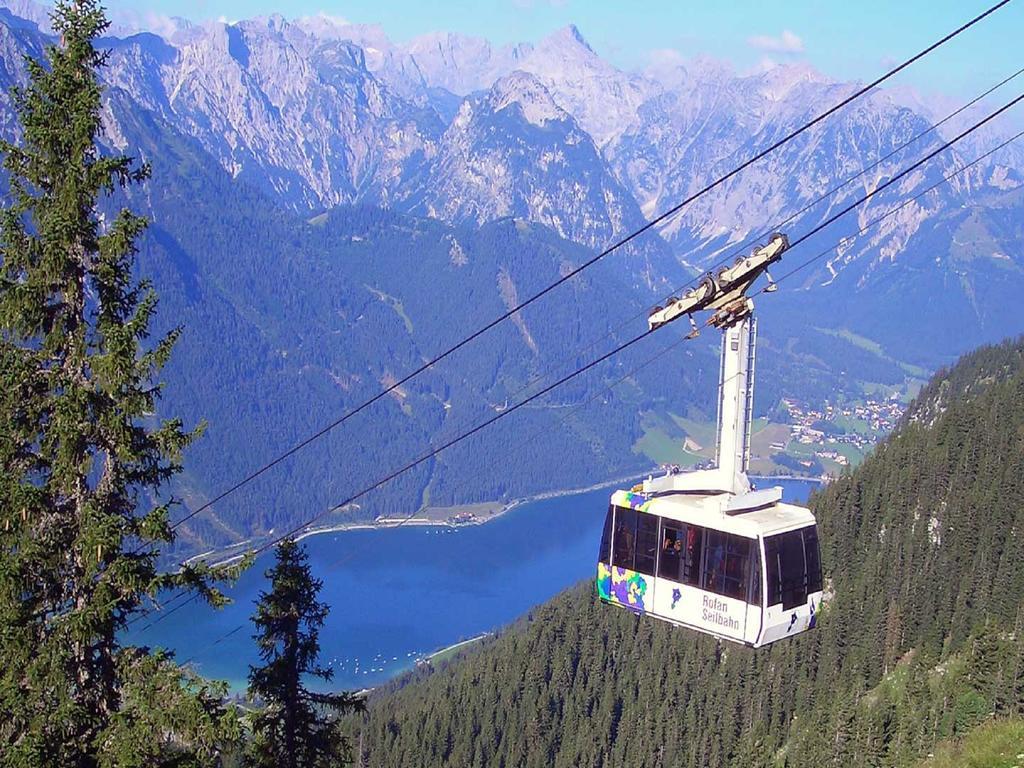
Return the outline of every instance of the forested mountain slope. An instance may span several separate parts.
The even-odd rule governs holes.
[[[166,408],[193,423],[205,418],[210,428],[188,457],[188,482],[178,493],[193,508],[264,462],[365,401],[589,257],[590,251],[559,238],[548,228],[510,219],[461,228],[368,206],[340,207],[310,220],[277,207],[258,190],[231,180],[191,141],[176,136],[158,120],[130,122],[129,110],[115,100],[112,105],[145,155],[154,157],[154,182],[143,200],[153,219],[140,255],[140,269],[161,288],[161,322],[185,327],[177,353],[167,371]],[[282,466],[189,524],[184,545],[194,536],[206,544],[225,543],[295,525],[525,396],[522,388],[540,376],[562,376],[581,362],[584,347],[610,333],[590,354],[595,355],[636,332],[616,325],[645,304],[642,295],[623,282],[611,259],[415,379]],[[622,402],[655,403],[670,394],[712,410],[714,353],[706,344],[696,351],[699,361],[679,355],[669,363],[673,379],[646,378],[575,410],[668,341],[662,338],[582,378],[362,500],[358,517],[413,513],[422,503],[439,505],[517,497],[557,487],[579,487],[649,466],[630,449],[638,433],[638,406],[622,407]],[[627,309],[610,315],[605,308],[618,302]],[[581,349],[581,356],[566,358],[566,347]]]
[[[761,651],[727,645],[598,604],[590,584],[581,585],[534,612],[504,634],[439,671],[408,680],[373,696],[366,722],[353,721],[353,731],[363,728],[364,764],[375,766],[890,766],[914,764],[940,740],[961,735],[993,715],[1020,714],[1024,706],[1024,530],[1024,339],[972,352],[926,387],[899,429],[862,466],[812,498],[822,534],[822,553],[830,594],[817,631]]]

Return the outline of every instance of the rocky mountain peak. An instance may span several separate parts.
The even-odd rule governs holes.
[[[613,68],[602,59],[587,42],[575,25],[569,25],[557,30],[541,40],[529,53],[524,63],[529,70],[538,74],[556,77],[560,70],[567,75],[588,70],[605,70]]]
[[[597,56],[593,49],[583,36],[578,27],[574,24],[570,24],[557,30],[542,40],[537,47],[540,49],[547,47],[559,48],[563,50],[580,48],[592,55]]]
[[[496,114],[513,104],[518,105],[524,118],[533,125],[544,126],[548,121],[567,120],[572,118],[555,103],[550,93],[538,79],[529,73],[517,70],[497,81],[487,96],[488,107]]]
[[[775,64],[741,75],[720,61],[665,51],[661,75],[626,73],[600,57],[572,24],[533,45],[497,46],[481,38],[440,32],[397,45],[380,28],[322,14],[292,21],[278,15],[231,23],[170,24],[171,33],[135,34],[122,40],[116,30],[105,42],[113,52],[103,79],[139,119],[153,112],[169,130],[185,135],[234,177],[241,177],[287,208],[318,209],[354,202],[389,206],[453,222],[487,222],[507,215],[545,224],[566,238],[595,248],[680,200],[857,88],[856,84],[833,82],[806,63]],[[839,113],[687,207],[658,233],[680,260],[704,266],[748,234],[807,204],[839,180],[888,153],[954,107],[950,103],[928,112],[919,99],[882,90]],[[848,240],[836,254],[805,273],[806,282],[857,293],[896,264],[909,264],[943,280],[1019,268],[1014,219],[1021,207],[1024,152],[1011,146],[858,238],[855,218],[844,224]],[[33,0],[0,0],[0,79],[7,88],[23,76],[22,55],[40,53],[45,40],[34,22],[45,22],[49,9]],[[1009,126],[1001,121],[969,138],[863,210],[865,218],[994,146]],[[899,168],[908,151],[835,196],[846,201]],[[118,147],[131,148],[132,124],[116,125],[114,114],[107,128]],[[792,225],[798,230],[819,222],[828,209],[819,205]],[[979,318],[988,304],[973,299],[979,289],[972,283],[962,294]],[[0,109],[0,131],[11,131],[11,110]]]
[[[464,96],[472,92],[490,88],[497,79],[518,68],[520,63],[532,50],[531,46],[520,45],[495,47],[486,39],[450,33],[432,33],[415,38],[401,49],[413,60],[429,86],[443,88],[457,95]]]
[[[675,96],[704,86],[717,87],[736,78],[735,70],[729,63],[703,54],[686,59],[676,51],[665,51],[653,57],[651,62],[643,71],[644,77],[658,86],[662,92]]]
[[[759,82],[758,90],[761,95],[772,101],[780,101],[786,99],[793,90],[801,85],[810,83],[822,85],[829,83],[829,79],[807,62],[797,62],[785,64],[779,64],[775,62],[766,62],[763,70],[754,76]]]
[[[700,55],[688,60],[682,68],[692,80],[700,82],[719,82],[736,77],[735,70],[728,62],[705,55]]]
[[[534,75],[548,90],[557,105],[573,116],[582,128],[588,132],[598,146],[602,146],[620,133],[634,119],[638,107],[657,87],[653,82],[640,76],[623,72],[601,58],[584,39],[578,28],[570,24],[541,40],[515,67]]]
[[[320,39],[351,39],[359,42],[364,39],[375,39],[379,36],[386,40],[383,30],[377,25],[357,25],[349,23],[346,19],[323,12],[314,15],[301,17],[295,20],[294,24],[308,33]],[[390,41],[386,44],[390,47]]]
[[[344,70],[345,74],[366,77],[370,73],[365,49],[348,40],[338,40],[323,45],[318,48],[314,59],[320,66],[321,74],[324,74],[324,65],[328,65],[334,74],[338,74],[340,70]]]
[[[278,13],[274,13],[268,15],[255,17],[251,20],[239,22],[238,25],[255,30],[259,29],[264,30],[269,34],[277,36],[285,35],[293,28],[293,24],[287,20],[284,16]]]

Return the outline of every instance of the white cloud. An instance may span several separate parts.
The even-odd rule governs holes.
[[[670,48],[652,49],[647,54],[647,61],[643,71],[647,76],[658,80],[669,81],[678,79],[680,75],[680,69],[686,63],[686,59],[682,53],[676,49]]]
[[[663,68],[682,66],[685,62],[686,58],[679,50],[672,48],[651,49],[647,55],[649,66]]]
[[[790,30],[783,30],[782,34],[776,37],[765,35],[756,35],[748,38],[748,43],[753,47],[761,50],[779,53],[800,53],[804,51],[804,45],[802,39]]]
[[[129,35],[144,31],[153,33],[164,38],[170,38],[184,27],[187,27],[189,23],[183,19],[149,11],[138,11],[127,9],[114,9],[110,14],[112,25],[111,32],[116,35]]]
[[[165,15],[151,12],[147,12],[143,19],[144,28],[146,28],[160,36],[169,37],[178,31],[182,25],[182,21]]]
[[[311,17],[309,16],[301,18],[300,21],[318,21],[336,27],[341,27],[350,26],[351,22],[342,16],[331,14],[321,11]]]

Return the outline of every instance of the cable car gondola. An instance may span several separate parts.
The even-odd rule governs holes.
[[[615,490],[608,509],[598,555],[597,588],[601,601],[721,638],[758,647],[813,629],[822,600],[822,582],[816,521],[808,508],[782,502],[782,488],[754,489],[747,476],[752,409],[754,357],[756,334],[752,301],[744,293],[789,245],[784,235],[775,234],[770,243],[662,309],[654,311],[648,321],[653,329],[684,315],[707,309],[716,311],[709,322],[723,330],[719,391],[717,459],[715,468],[682,473],[671,469],[662,477],[650,477],[632,490]]]

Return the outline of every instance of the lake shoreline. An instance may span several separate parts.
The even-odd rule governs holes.
[[[484,525],[500,518],[517,508],[530,503],[594,491],[626,483],[635,484],[636,480],[647,476],[650,472],[609,479],[586,487],[546,491],[504,502],[499,501],[473,502],[445,507],[429,507],[419,510],[410,517],[380,518],[372,522],[341,523],[312,528],[294,537],[297,542],[313,536],[363,530],[381,531],[411,526],[416,527],[455,528]],[[242,559],[249,550],[238,550],[242,546],[258,545],[258,539],[251,538],[241,543],[209,550],[186,560],[186,564],[201,560],[210,567],[228,565]],[[486,517],[476,517],[453,523],[452,518],[480,508],[490,510]],[[448,517],[437,519],[422,515],[430,509],[451,511]]]
[[[472,502],[444,507],[425,507],[408,517],[380,518],[372,522],[341,523],[312,528],[294,537],[297,542],[313,536],[363,530],[386,530],[409,526],[418,527],[453,528],[484,525],[498,519],[521,506],[539,501],[590,492],[622,484],[633,484],[652,473],[648,472],[610,479],[584,487],[546,491],[505,502],[497,501]],[[186,563],[194,562],[201,559],[209,566],[219,566],[228,565],[243,558],[248,550],[238,551],[240,547],[254,544],[256,540],[250,538],[243,542],[218,549],[214,549],[190,558]],[[827,480],[819,477],[781,475],[777,476],[756,476],[750,476],[765,484],[775,480],[816,482],[822,487],[827,484]],[[432,517],[428,513],[432,510],[445,510],[448,514],[445,518]],[[453,522],[456,518],[471,513],[472,517]],[[487,512],[477,517],[476,512]]]
[[[436,651],[417,660],[416,664],[435,664],[445,659],[450,657],[460,650],[494,635],[495,633],[491,631],[486,631],[465,640],[461,640],[441,648]]]

